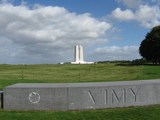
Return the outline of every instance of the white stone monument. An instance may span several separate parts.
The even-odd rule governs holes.
[[[83,52],[83,46],[79,45],[76,45],[75,48],[74,54],[74,58],[75,62],[71,62],[71,64],[94,64],[94,62],[88,62],[84,61]]]

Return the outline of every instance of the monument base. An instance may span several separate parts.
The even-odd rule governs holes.
[[[78,62],[71,62],[71,64],[94,64],[94,62],[89,62],[82,61]]]

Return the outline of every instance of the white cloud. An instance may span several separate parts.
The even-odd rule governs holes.
[[[117,8],[112,12],[112,16],[117,19],[124,21],[133,20],[135,17],[134,13],[130,10],[128,9],[123,11],[119,8]]]
[[[92,44],[96,44],[102,37],[111,27],[110,23],[100,21],[95,18],[91,17],[91,15],[87,13],[83,14],[78,14],[69,12],[65,8],[53,6],[41,6],[37,5],[32,8],[30,8],[24,5],[16,6],[9,4],[0,4],[0,37],[1,49],[6,50],[6,51],[0,53],[1,57],[3,53],[4,58],[0,60],[1,63],[9,60],[10,63],[38,63],[49,62],[51,63],[69,60],[73,59],[68,52],[69,51],[73,50],[74,45],[78,44],[87,45]],[[1,42],[8,39],[7,45],[5,42]]]
[[[138,51],[139,47],[137,46],[125,46],[121,47],[117,46],[111,46],[109,47],[97,48],[94,52],[94,56],[97,56],[97,60],[100,60],[98,61],[103,60],[131,60],[135,59],[140,58],[139,52]]]
[[[158,6],[141,5],[140,5],[138,9],[135,11],[134,11],[130,9],[122,10],[120,8],[116,8],[112,13],[111,15],[112,17],[121,21],[129,21],[133,20],[139,22],[142,26],[147,28],[151,28],[160,24],[160,7]]]
[[[160,8],[157,6],[151,6],[145,5],[141,5],[138,11],[137,10],[135,14],[137,21],[138,21],[140,22],[142,26],[149,28],[151,28],[160,24]]]

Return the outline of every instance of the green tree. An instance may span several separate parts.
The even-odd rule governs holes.
[[[159,64],[158,63],[160,64],[160,25],[155,27],[148,33],[147,34],[144,40],[141,42],[139,50],[140,55],[144,58],[149,61],[152,61],[154,65],[155,64]]]

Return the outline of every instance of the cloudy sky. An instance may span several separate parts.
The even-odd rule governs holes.
[[[160,24],[160,4],[159,0],[0,0],[0,65],[5,63],[10,64],[20,64],[27,63],[25,64],[56,63],[70,61],[74,61],[74,46],[78,44],[83,45],[84,49],[84,56],[86,61],[94,61],[117,60],[131,60],[135,59],[140,58],[138,51],[139,46],[141,42],[145,37],[146,33],[150,31],[152,27]]]

